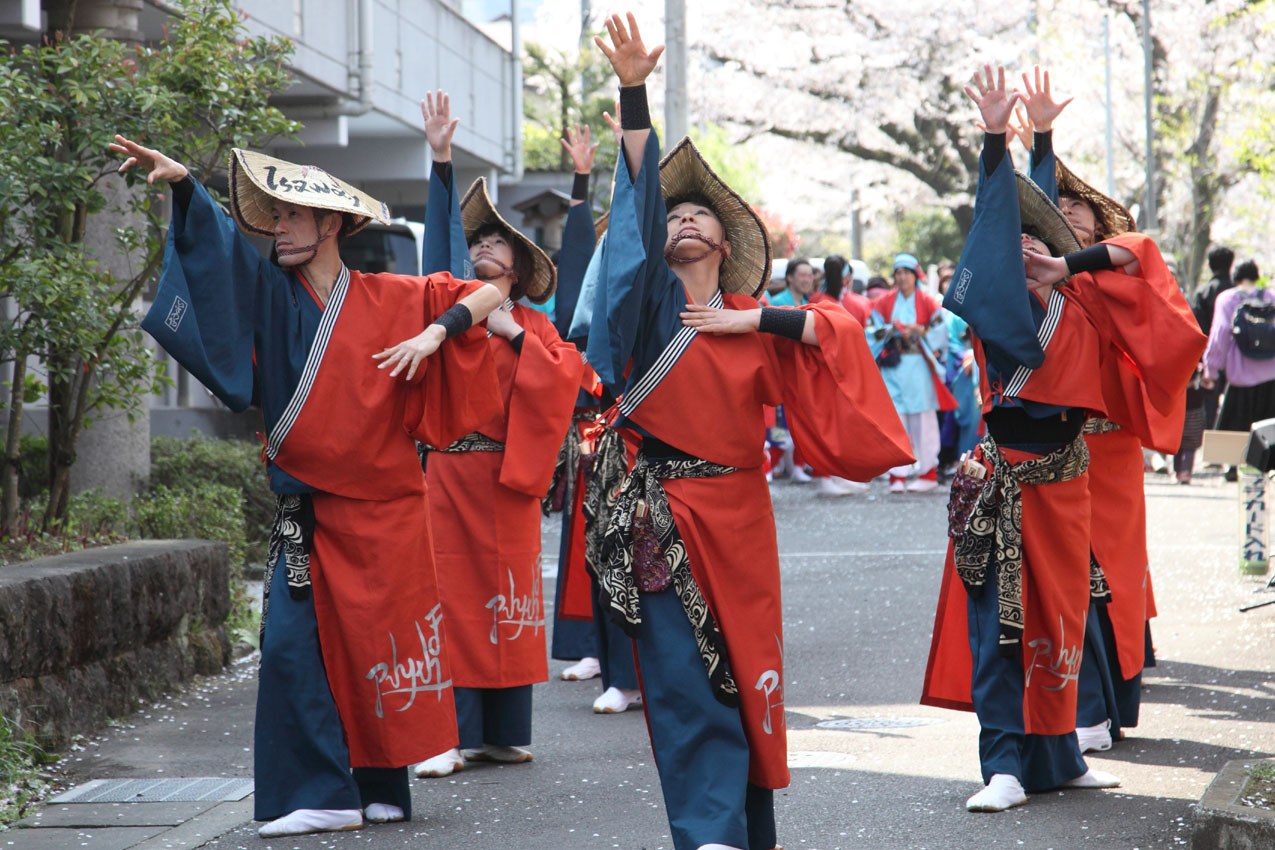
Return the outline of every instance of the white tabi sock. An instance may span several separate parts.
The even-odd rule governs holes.
[[[999,812],[1025,803],[1027,799],[1024,789],[1017,777],[1006,774],[995,774],[984,788],[967,800],[967,810],[974,812]]]
[[[464,759],[458,749],[454,748],[444,753],[426,760],[416,765],[415,774],[418,778],[433,777],[442,777],[450,775],[454,772],[465,769]]]
[[[484,744],[481,749],[464,749],[462,754],[466,760],[475,761],[490,761],[502,763],[521,763],[533,761],[533,753],[524,747]]]
[[[1065,782],[1058,787],[1080,789],[1101,789],[1118,787],[1121,783],[1119,778],[1109,773],[1090,768],[1085,774]]]
[[[405,813],[400,807],[383,803],[373,803],[368,805],[364,811],[364,815],[369,822],[378,823],[396,822],[403,821],[405,817]]]
[[[258,833],[261,838],[270,838],[321,832],[357,830],[363,826],[362,812],[358,809],[338,810],[298,809],[259,828]]]
[[[599,676],[601,672],[599,659],[592,657],[584,657],[578,662],[562,671],[561,678],[567,681],[579,681],[591,679]]]
[[[593,712],[601,714],[611,714],[624,712],[633,706],[641,704],[641,691],[637,689],[621,689],[614,687],[610,687],[593,702]]]

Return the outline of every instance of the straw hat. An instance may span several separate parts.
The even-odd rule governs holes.
[[[745,201],[716,175],[688,137],[684,137],[662,160],[659,167],[662,192],[665,201],[696,193],[703,195],[709,202],[723,227],[726,240],[731,243],[731,255],[723,260],[720,270],[719,287],[725,292],[756,296],[762,292],[770,276],[771,252],[767,231],[757,215]]]
[[[494,223],[505,229],[526,249],[532,260],[533,272],[531,280],[525,282],[524,295],[535,304],[544,304],[556,289],[556,270],[546,253],[542,249],[502,218],[496,210],[486,190],[485,178],[479,177],[469,188],[460,203],[463,228],[467,242],[483,226]]]
[[[1115,200],[1100,192],[1082,180],[1059,160],[1056,164],[1056,180],[1060,196],[1075,196],[1087,202],[1095,212],[1104,233],[1107,238],[1136,229],[1136,223],[1129,210]]]
[[[319,209],[350,213],[355,223],[344,230],[344,235],[350,235],[362,229],[373,219],[387,225],[390,220],[388,206],[360,190],[314,166],[299,165],[260,153],[234,148],[230,162],[230,191],[232,212],[237,223],[246,231],[270,237],[274,236],[273,200],[278,200]]]
[[[1075,232],[1061,211],[1042,190],[1023,173],[1015,170],[1021,223],[1024,229],[1031,228],[1054,253],[1060,256],[1078,251],[1082,248]]]

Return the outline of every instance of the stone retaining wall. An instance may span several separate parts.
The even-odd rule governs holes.
[[[143,700],[154,699],[195,675],[219,672],[231,658],[224,622],[230,609],[227,548],[224,543],[170,540],[142,541],[87,550],[0,568],[0,715],[34,733],[42,746],[61,750],[75,734],[90,734],[110,719],[124,717]]]

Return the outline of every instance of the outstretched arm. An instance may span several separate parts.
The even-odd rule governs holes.
[[[382,360],[377,369],[391,369],[389,376],[394,378],[407,367],[406,379],[410,381],[425,358],[435,353],[445,339],[468,330],[475,323],[480,322],[502,304],[504,299],[499,290],[492,284],[484,284],[461,299],[421,333],[392,347],[373,355],[373,359]]]
[[[788,308],[765,307],[746,310],[722,309],[700,304],[687,304],[680,316],[684,325],[712,335],[738,334],[762,331],[799,341],[806,345],[819,346],[813,311]]]
[[[450,111],[450,96],[440,89],[434,94],[427,93],[426,99],[420,102],[424,125],[435,163],[451,163],[451,140],[460,120],[451,118]]]
[[[641,166],[643,154],[651,127],[646,101],[645,81],[654,69],[664,48],[661,44],[648,51],[645,47],[634,15],[630,11],[627,15],[627,23],[618,15],[613,15],[605,22],[611,43],[607,45],[601,37],[595,37],[595,42],[609,60],[619,80],[623,107],[623,146],[631,179],[635,178]]]
[[[174,183],[184,179],[189,173],[187,168],[156,150],[144,147],[120,135],[116,135],[109,147],[112,151],[128,157],[118,170],[122,174],[135,165],[145,168],[148,173],[147,182],[152,185],[158,180]]]

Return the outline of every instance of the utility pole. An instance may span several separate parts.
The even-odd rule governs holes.
[[[664,138],[666,151],[683,138],[688,132],[687,76],[686,7],[685,0],[665,0],[665,51],[664,55],[666,78],[665,109],[665,131]]]
[[[1103,22],[1103,38],[1105,69],[1105,112],[1106,118],[1105,137],[1106,153],[1107,193],[1109,197],[1115,198],[1113,123],[1112,96],[1111,50],[1110,41],[1110,15],[1104,15]]]
[[[851,228],[850,235],[852,259],[863,259],[862,230],[858,190],[852,185],[850,191]]]
[[[1143,0],[1144,89],[1146,136],[1146,189],[1144,230],[1150,234],[1158,228],[1155,185],[1155,175],[1156,169],[1154,145],[1153,110],[1153,47],[1151,35],[1150,0]]]

